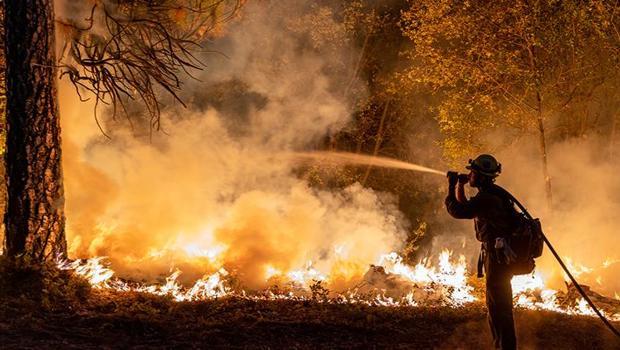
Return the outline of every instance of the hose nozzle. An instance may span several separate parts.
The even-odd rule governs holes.
[[[450,187],[454,186],[457,184],[458,180],[458,172],[452,171],[448,171],[446,175],[447,176]]]
[[[459,173],[455,171],[448,171],[446,175],[454,184],[458,183],[456,182],[466,184],[469,180],[469,175],[467,174]]]

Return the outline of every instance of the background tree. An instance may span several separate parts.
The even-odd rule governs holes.
[[[437,131],[436,122],[426,105],[426,96],[402,88],[398,73],[410,62],[402,59],[402,51],[410,47],[410,43],[403,35],[399,25],[402,11],[408,9],[410,3],[405,0],[393,0],[381,2],[366,0],[357,0],[346,2],[322,1],[311,4],[307,15],[290,20],[292,30],[302,33],[309,33],[309,48],[320,53],[343,49],[346,53],[340,60],[332,62],[334,70],[339,70],[339,76],[346,75],[348,79],[335,83],[343,97],[350,103],[353,111],[351,122],[337,133],[328,137],[316,148],[391,157],[421,163],[441,166],[441,152],[429,151],[437,149],[435,141],[440,135]],[[423,241],[429,242],[434,230],[445,230],[445,225],[439,223],[437,213],[442,194],[429,188],[431,184],[421,177],[397,170],[366,166],[322,167],[310,168],[305,174],[314,185],[322,187],[344,187],[356,182],[373,189],[398,194],[400,210],[414,223],[407,242],[406,255],[412,262],[416,259]]]
[[[217,29],[220,22],[229,18],[240,3],[234,1],[231,6],[224,0],[203,1],[191,0],[162,1],[122,0],[89,1],[60,3],[69,17],[61,21],[62,37],[65,41],[60,63],[55,56],[55,21],[53,0],[6,1],[4,26],[5,32],[7,96],[7,143],[6,158],[7,206],[5,217],[6,235],[5,239],[6,251],[9,256],[24,256],[34,261],[50,260],[66,254],[64,203],[61,160],[60,129],[56,85],[58,66],[61,76],[67,76],[75,86],[78,95],[85,91],[92,93],[97,102],[111,105],[114,110],[128,100],[140,98],[149,112],[152,128],[159,128],[159,104],[157,98],[158,88],[174,96],[180,87],[179,75],[200,67],[191,51],[206,34]]]
[[[611,160],[614,160],[617,132],[617,124],[620,117],[620,86],[618,65],[620,65],[620,2],[616,1],[596,0],[592,0],[590,5],[593,13],[593,25],[600,39],[599,44],[605,48],[606,55],[604,61],[607,66],[605,70],[609,75],[603,90],[603,94],[601,104],[607,107],[610,114],[609,137],[609,155]]]
[[[600,61],[605,55],[594,26],[593,9],[582,2],[573,1],[561,2],[548,0],[538,1],[497,2],[473,1],[465,2],[443,0],[415,2],[403,15],[403,32],[412,40],[413,46],[408,55],[412,65],[403,76],[403,83],[412,86],[419,85],[431,89],[441,97],[437,112],[440,129],[446,135],[443,144],[448,158],[456,159],[477,152],[488,140],[483,137],[499,127],[513,131],[513,140],[534,132],[538,134],[541,164],[548,204],[552,205],[551,179],[547,165],[547,144],[546,121],[577,106],[605,82],[608,71],[600,68]]]

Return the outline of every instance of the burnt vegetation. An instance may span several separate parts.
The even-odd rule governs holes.
[[[189,302],[176,302],[168,298],[139,293],[91,289],[87,281],[67,271],[60,271],[54,266],[17,266],[3,258],[0,262],[0,340],[4,348],[102,348],[214,347],[219,348],[357,348],[378,347],[418,349],[436,348],[441,349],[491,347],[485,312],[482,303],[474,303],[462,308],[442,307],[389,307],[288,300],[259,301],[237,297],[226,297],[209,301]],[[516,316],[519,337],[526,348],[578,349],[587,346],[598,349],[616,349],[620,344],[598,321],[590,317],[565,315],[549,312],[518,310]]]

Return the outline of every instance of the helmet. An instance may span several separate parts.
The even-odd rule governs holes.
[[[482,154],[473,160],[469,159],[469,165],[465,167],[470,170],[474,171],[480,174],[494,178],[498,176],[501,172],[501,165],[493,156],[486,154]]]

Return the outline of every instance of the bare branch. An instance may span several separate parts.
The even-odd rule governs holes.
[[[204,66],[192,52],[200,47],[199,41],[223,21],[229,20],[236,14],[242,3],[238,0],[102,0],[92,6],[89,17],[85,19],[87,25],[81,25],[72,21],[58,21],[69,34],[60,58],[68,57],[59,64],[61,77],[67,77],[76,88],[80,99],[84,101],[80,90],[84,90],[95,96],[95,106],[111,105],[114,119],[119,105],[129,119],[125,105],[130,100],[140,100],[150,116],[152,129],[160,130],[160,105],[158,91],[164,91],[185,107],[179,96],[182,83],[180,78],[181,74],[191,76],[191,70],[201,70]],[[97,124],[103,130],[98,119]]]

